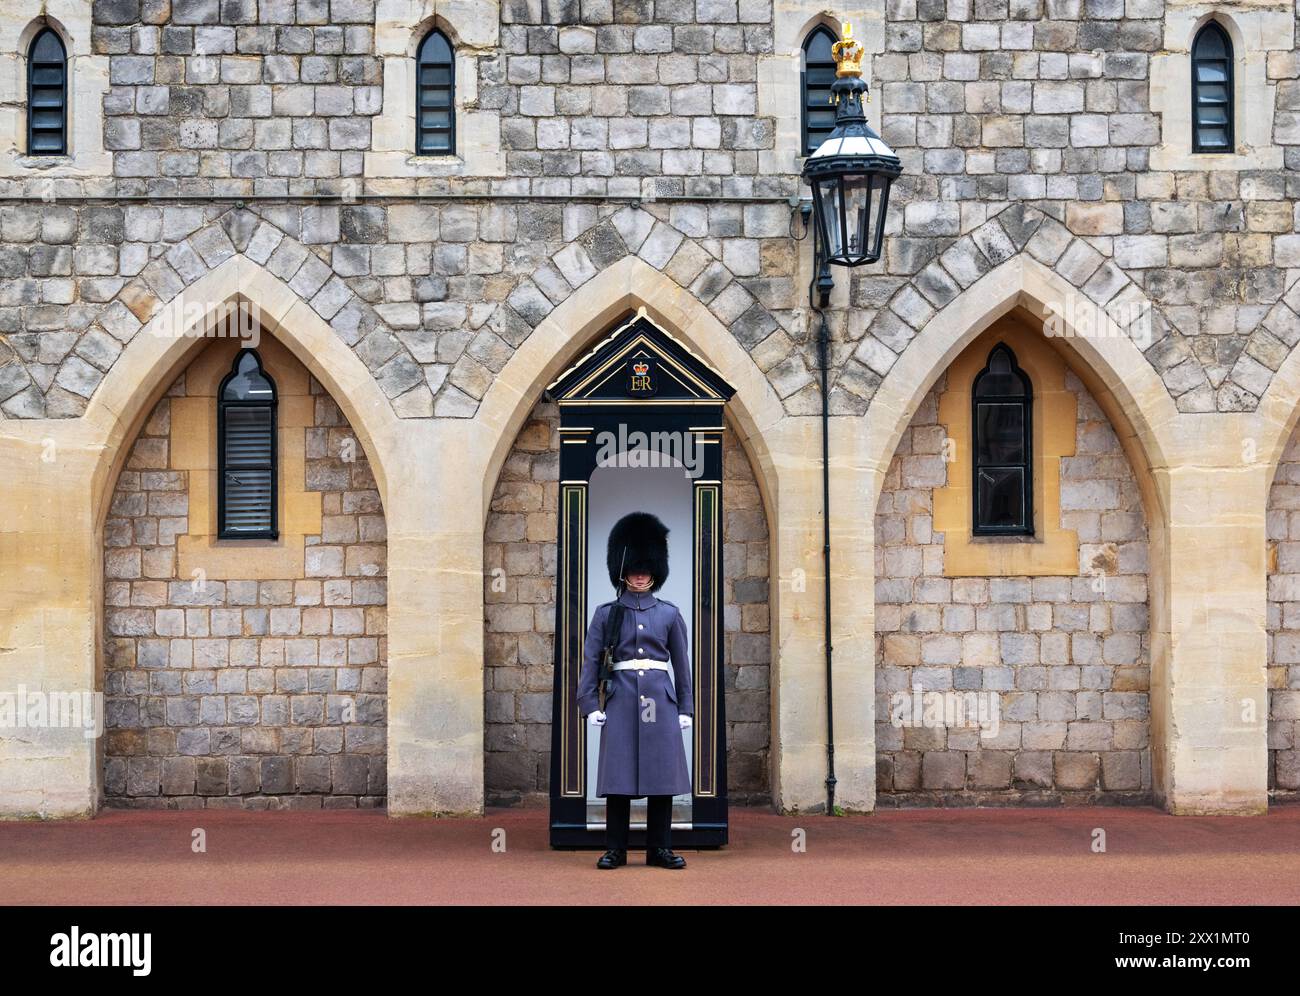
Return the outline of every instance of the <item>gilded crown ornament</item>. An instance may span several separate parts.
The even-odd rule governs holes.
[[[842,22],[842,39],[834,43],[832,47],[832,56],[837,64],[836,74],[837,78],[852,77],[859,77],[863,74],[861,65],[864,54],[864,50],[861,44],[852,38],[852,27],[851,22]]]
[[[811,189],[817,233],[817,276],[814,287],[825,307],[833,281],[829,272],[829,265],[855,266],[878,261],[882,252],[889,188],[902,171],[902,161],[867,121],[864,107],[869,95],[868,83],[862,77],[863,46],[853,39],[851,23],[842,24],[842,39],[831,47],[838,67],[829,98],[836,107],[834,128],[805,161],[801,175]]]

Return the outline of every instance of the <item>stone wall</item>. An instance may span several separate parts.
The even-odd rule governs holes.
[[[533,408],[503,466],[492,497],[485,534],[484,564],[485,640],[485,783],[487,804],[512,804],[540,798],[549,791],[555,619],[555,569],[558,528],[557,511],[559,470],[558,408],[543,400]]]
[[[1269,630],[1268,681],[1269,725],[1268,730],[1269,761],[1268,784],[1271,800],[1300,802],[1300,435],[1299,431],[1292,435],[1279,463],[1269,495],[1267,522],[1269,576],[1268,581],[1268,624]]]
[[[800,0],[477,0],[437,5],[444,20],[474,10],[473,38],[458,51],[464,109],[497,122],[501,172],[413,164],[409,177],[376,176],[367,166],[383,124],[390,0],[98,0],[77,5],[78,96],[103,88],[103,153],[94,164],[3,156],[0,177],[0,449],[14,497],[5,625],[28,634],[55,604],[95,628],[86,566],[71,553],[33,564],[24,548],[99,520],[100,512],[44,500],[67,491],[56,472],[97,481],[86,462],[33,469],[31,434],[49,435],[68,448],[117,445],[108,419],[82,419],[97,392],[113,397],[107,411],[133,410],[112,390],[148,382],[137,337],[173,303],[193,304],[212,288],[259,287],[264,300],[320,346],[323,327],[363,365],[412,438],[469,439],[490,386],[507,379],[511,397],[534,388],[505,365],[536,331],[558,343],[555,310],[571,303],[584,321],[607,302],[572,299],[605,274],[619,277],[616,295],[666,285],[714,358],[731,351],[712,338],[715,318],[754,363],[787,419],[767,417],[758,431],[780,440],[821,411],[815,328],[807,301],[813,243],[787,199],[801,192],[790,129],[799,100],[790,54],[823,7]],[[1241,476],[1237,440],[1276,412],[1258,402],[1271,385],[1294,397],[1279,369],[1300,340],[1300,76],[1294,0],[1223,0],[1216,12],[1238,32],[1244,145],[1236,156],[1196,158],[1172,148],[1187,115],[1185,56],[1197,7],[1159,0],[882,0],[856,12],[880,128],[904,159],[880,264],[840,273],[827,317],[833,415],[865,417],[899,360],[939,326],[949,331],[1014,287],[1059,310],[1151,302],[1149,333],[1134,336],[1180,417],[1173,418],[1130,350],[1096,351],[1099,374],[1124,380],[1157,434],[1195,440],[1196,460],[1178,467],[1177,488],[1213,481],[1215,535],[1231,591],[1258,583],[1263,543],[1232,515]],[[1213,663],[1188,651],[1220,628],[1217,612],[1185,572],[1168,581],[1175,623],[1167,651],[1187,679],[1168,691],[1176,706],[1206,694],[1245,695],[1261,661],[1239,630]],[[1250,807],[1253,791],[1217,791],[1263,770],[1243,729],[1165,730],[1171,806]],[[21,760],[24,782],[7,811],[83,811],[80,746],[51,748],[55,762]],[[92,641],[71,625],[22,650],[20,674],[67,674],[93,685]],[[434,762],[406,749],[409,811],[443,804],[431,788],[476,765],[453,746]],[[420,682],[411,684],[404,727],[418,743],[447,718],[462,745],[478,732],[458,724],[479,702],[430,717]],[[1,53],[0,127],[19,127],[13,96],[23,69],[17,52]],[[783,738],[815,738],[801,689],[786,687]],[[3,23],[29,26],[47,10],[36,0],[0,0]],[[801,455],[781,454],[781,486],[803,494]],[[802,648],[810,617],[791,607],[781,641]],[[800,794],[799,757],[785,753],[782,785]],[[410,0],[412,30],[433,18],[433,0]],[[786,502],[782,536],[813,528]],[[474,785],[448,797],[457,813],[478,803]],[[1185,521],[1187,501],[1168,510],[1171,526]],[[368,388],[356,365],[341,382]]]
[[[877,713],[878,805],[1048,804],[1064,802],[1131,802],[1149,799],[1151,793],[1146,528],[1133,472],[1107,419],[1079,380],[1067,372],[1066,387],[1078,397],[1075,455],[1061,460],[1061,526],[1078,531],[1079,573],[1069,576],[999,577],[944,577],[944,535],[932,531],[935,488],[960,471],[944,459],[947,430],[937,419],[946,376],[930,391],[903,436],[889,468],[876,513]],[[911,696],[914,690],[996,695],[999,722],[994,737],[973,726],[906,725],[912,710],[898,711],[897,692]]]
[[[489,803],[508,804],[539,801],[549,790],[555,611],[555,573],[559,456],[558,408],[541,400],[524,424],[504,465],[492,497],[485,538],[485,778]],[[755,480],[744,451],[731,432],[724,434],[724,681],[729,799],[737,804],[770,802],[769,748],[770,744],[770,626],[768,612],[768,528]]]
[[[769,525],[752,467],[733,430],[723,435],[723,457],[724,625],[724,689],[727,724],[728,797],[732,803],[756,805],[770,801],[771,679]]]
[[[794,154],[776,147],[777,120],[799,104],[786,54],[800,44],[789,11],[766,0],[669,0],[472,3],[473,17],[498,20],[497,44],[476,43],[459,68],[466,111],[497,115],[506,176],[367,177],[365,163],[384,93],[374,0],[99,0],[93,6],[92,49],[110,68],[103,123],[112,176],[83,180],[34,165],[0,181],[0,193],[31,199],[0,211],[0,410],[8,417],[76,417],[135,327],[207,270],[238,252],[272,268],[358,351],[403,417],[470,417],[507,357],[572,289],[628,254],[666,272],[736,332],[794,415],[819,411],[815,353],[798,259],[809,251],[786,199],[799,191]],[[836,413],[861,414],[885,373],[931,315],[991,268],[1022,252],[1058,272],[1091,304],[1151,303],[1151,326],[1139,342],[1182,412],[1251,410],[1300,336],[1300,220],[1295,209],[1300,151],[1300,70],[1291,2],[1223,3],[1224,16],[1259,43],[1240,54],[1243,117],[1269,115],[1248,151],[1225,162],[1170,155],[1167,137],[1187,112],[1168,64],[1191,43],[1181,4],[1069,0],[990,2],[887,1],[867,32],[881,34],[868,68],[884,134],[903,158],[882,266],[840,278],[852,288],[831,310]],[[195,198],[164,210],[115,202],[118,195]],[[281,199],[296,194],[338,195],[339,200],[299,206]]]
[[[348,422],[314,378],[279,355],[265,366],[281,391],[281,490],[316,497],[318,535],[295,537],[282,512],[281,541],[230,541],[190,555],[186,544],[204,532],[192,517],[210,514],[195,507],[197,470],[175,470],[184,441],[172,432],[175,405],[196,395],[183,372],[150,414],[117,481],[104,533],[106,727],[104,784],[107,806],[156,808],[338,808],[383,806],[386,788],[386,540],[384,516],[368,462]],[[297,373],[308,390],[309,427],[287,426],[285,385]],[[265,562],[296,542],[301,568],[297,576],[267,577]],[[287,436],[298,433],[305,460],[296,482],[289,478]],[[242,546],[232,570],[221,570],[221,554]],[[210,389],[198,396],[215,425],[215,402]],[[184,569],[190,563],[209,564],[203,574]]]

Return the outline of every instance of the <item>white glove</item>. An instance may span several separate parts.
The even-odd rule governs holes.
[[[679,715],[679,727],[683,730],[689,729],[692,725],[692,717],[687,715]]]
[[[603,726],[606,721],[606,714],[602,711],[597,710],[588,715],[589,721],[592,726]]]

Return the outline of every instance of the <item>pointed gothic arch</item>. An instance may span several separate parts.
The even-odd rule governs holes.
[[[476,440],[466,450],[477,455],[476,479],[481,480],[484,522],[497,478],[518,432],[541,391],[623,316],[639,309],[718,370],[737,391],[726,408],[729,425],[739,439],[754,471],[770,533],[770,575],[772,719],[772,796],[777,809],[808,808],[825,796],[815,758],[826,753],[821,559],[809,556],[811,537],[821,536],[821,472],[806,457],[820,448],[820,420],[788,415],[770,383],[738,340],[699,300],[639,257],[627,256],[582,285],[537,326],[498,375],[468,429]],[[837,790],[846,808],[869,809],[874,797],[874,758],[870,756],[870,702],[874,693],[859,664],[871,647],[871,607],[853,590],[861,565],[846,563],[847,584],[831,586],[835,605]],[[850,458],[849,433],[836,432],[831,439],[831,481],[844,510],[853,506],[843,495],[861,494],[869,485],[864,466]],[[834,511],[832,529],[839,550],[854,551],[869,543],[869,522]],[[475,620],[481,661],[482,617]],[[482,588],[474,593],[482,608]],[[481,556],[481,534],[474,555]]]
[[[27,652],[68,688],[103,690],[103,533],[113,486],[144,421],[171,382],[208,343],[204,337],[184,334],[234,301],[255,303],[262,326],[301,361],[345,412],[371,461],[385,511],[390,508],[391,478],[385,471],[397,462],[405,434],[391,406],[362,362],[317,313],[273,274],[246,257],[235,255],[183,290],[134,335],[91,399],[81,419],[6,421],[2,457],[14,457],[14,473],[31,458],[22,455],[41,447],[56,455],[36,476],[25,470],[33,494],[49,494],[26,511],[18,525],[50,551],[42,568],[50,578],[63,578],[55,594],[52,579],[14,589],[9,599],[11,576],[0,577],[13,623],[21,628],[35,625]],[[46,759],[25,807],[39,815],[92,815],[102,801],[102,744],[80,737]],[[428,660],[429,651],[415,627],[399,628],[391,652],[407,659]],[[404,600],[418,587],[409,560],[389,570],[390,600]]]
[[[1181,667],[1201,667],[1195,651],[1186,649],[1187,634],[1205,622],[1175,617],[1175,605],[1187,608],[1178,571],[1186,572],[1186,550],[1194,530],[1173,506],[1177,473],[1197,463],[1196,438],[1185,429],[1192,416],[1181,415],[1151,364],[1128,335],[1087,338],[1069,329],[1053,342],[1109,418],[1138,481],[1151,543],[1151,690],[1152,758],[1156,798],[1175,811],[1218,811],[1219,807],[1244,805],[1235,794],[1239,786],[1219,797],[1212,780],[1195,778],[1191,757],[1202,750],[1222,750],[1222,727],[1186,732],[1188,711],[1200,705],[1184,681],[1175,695],[1173,672],[1176,647]],[[874,511],[892,455],[925,394],[959,354],[995,320],[1016,308],[1041,320],[1079,294],[1058,274],[1022,254],[1006,261],[967,288],[930,321],[885,377],[865,416],[859,457],[871,470],[872,485],[865,496]],[[1231,745],[1247,753],[1257,750],[1253,735]],[[1279,453],[1287,438],[1282,436],[1274,446]],[[870,546],[861,558],[871,564]],[[1300,371],[1293,372],[1290,381],[1300,381]]]
[[[276,276],[248,257],[235,255],[197,280],[164,305],[132,338],[92,396],[82,419],[102,453],[94,472],[94,501],[102,524],[104,499],[119,468],[123,451],[162,392],[206,343],[191,330],[207,326],[225,309],[240,301],[251,305],[263,327],[290,349],[340,404],[373,461],[381,495],[387,503],[388,480],[385,471],[397,458],[395,447],[400,436],[400,423],[369,370],[323,318]]]

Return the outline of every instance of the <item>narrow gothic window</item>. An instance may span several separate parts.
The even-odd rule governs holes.
[[[1216,22],[1210,20],[1197,34],[1192,45],[1192,85],[1193,151],[1199,153],[1232,152],[1234,148],[1233,79],[1233,56],[1231,42],[1225,30]]]
[[[67,155],[66,127],[67,67],[66,52],[62,41],[54,30],[45,27],[34,37],[28,52],[28,154],[33,155]]]
[[[972,392],[973,438],[973,534],[978,535],[1029,535],[1033,534],[1031,426],[1032,387],[1029,379],[1017,365],[1013,352],[1005,344],[999,344],[990,352],[986,367],[975,377]]]
[[[260,358],[254,350],[246,349],[238,353],[231,371],[222,382],[218,394],[218,534],[220,538],[274,538],[278,536],[277,516],[276,429],[276,390],[273,380],[263,371]]]
[[[838,39],[826,26],[817,26],[806,38],[803,45],[803,65],[801,74],[802,138],[804,156],[811,155],[829,135],[834,127],[836,108],[830,101],[831,87],[835,80],[836,64],[832,55],[832,46]]]
[[[447,37],[439,30],[433,28],[421,43],[417,59],[416,105],[417,123],[417,155],[446,155],[455,153],[455,106],[454,55]]]

